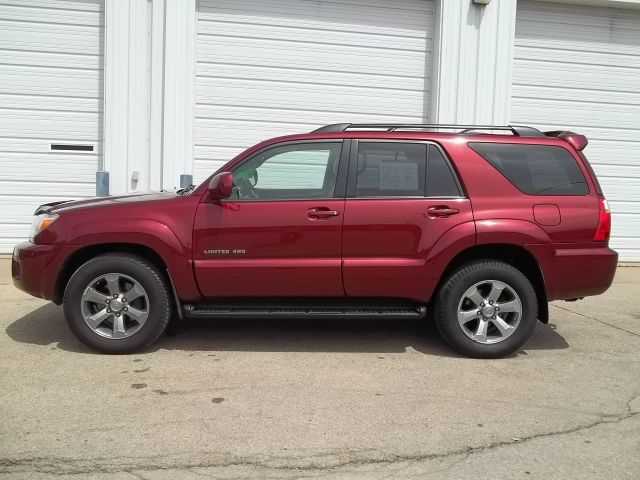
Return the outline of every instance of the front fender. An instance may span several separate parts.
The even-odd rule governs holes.
[[[123,219],[112,226],[99,221],[85,221],[71,232],[67,234],[66,243],[80,247],[114,244],[132,244],[151,249],[159,255],[165,263],[169,271],[179,298],[185,300],[193,300],[200,297],[193,273],[191,254],[191,244],[190,237],[185,241],[181,241],[173,230],[167,225],[158,221],[147,219]]]

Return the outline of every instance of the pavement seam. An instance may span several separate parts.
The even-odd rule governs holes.
[[[640,334],[627,330],[623,328],[606,322],[597,318],[578,312],[572,310],[565,307],[558,306],[558,305],[551,304],[553,307],[575,314],[595,321],[613,328],[627,333],[640,338]]]
[[[73,459],[38,457],[18,460],[6,459],[0,459],[0,473],[32,472],[47,473],[58,475],[78,475],[92,473],[128,473],[143,479],[143,472],[174,470],[189,470],[201,468],[253,467],[276,470],[309,471],[327,471],[350,466],[356,466],[382,464],[392,464],[400,462],[417,462],[438,459],[445,459],[461,455],[466,457],[498,448],[527,442],[537,439],[566,435],[590,429],[603,424],[614,424],[640,415],[640,411],[634,413],[631,409],[631,403],[638,398],[640,394],[635,394],[626,403],[626,410],[618,414],[600,414],[598,420],[590,423],[573,427],[569,429],[535,434],[525,437],[508,440],[493,442],[483,446],[461,448],[441,453],[433,453],[409,455],[398,455],[390,454],[377,458],[362,459],[354,458],[324,466],[313,463],[306,465],[291,464],[287,465],[246,459],[242,459],[226,462],[218,462],[190,464],[177,464],[169,466],[133,466],[126,468],[112,468],[99,465],[83,467],[77,463],[86,463],[91,461]],[[282,460],[295,460],[295,458],[274,458],[275,462]],[[115,462],[118,458],[109,458],[109,462]],[[136,457],[140,460],[154,457]],[[156,457],[165,457],[160,455]]]

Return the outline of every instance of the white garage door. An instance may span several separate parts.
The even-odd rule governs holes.
[[[101,161],[102,152],[101,129],[103,59],[101,47],[104,12],[102,1],[79,0],[63,1],[0,0],[0,252],[10,252],[15,244],[27,238],[34,210],[40,204],[61,199],[87,197],[95,194],[95,173]]]
[[[198,4],[195,155],[194,173],[197,180],[201,180],[245,148],[261,140],[278,135],[306,132],[326,124],[344,122],[423,122],[428,120],[430,91],[433,19],[432,2],[425,0],[406,0],[390,2],[385,0],[200,0]]]
[[[640,12],[636,11],[546,3],[519,0],[518,3],[512,109],[512,121],[548,129],[568,129],[587,135],[590,143],[585,152],[598,176],[613,213],[612,248],[618,250],[622,260],[640,261]]]

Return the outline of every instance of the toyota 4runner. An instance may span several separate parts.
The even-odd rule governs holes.
[[[85,344],[104,353],[125,353],[143,350],[159,338],[172,317],[285,317],[307,319],[334,317],[433,318],[444,339],[457,351],[472,357],[498,357],[517,351],[529,337],[537,321],[548,322],[548,301],[601,294],[610,286],[617,266],[617,253],[608,248],[611,221],[607,203],[583,151],[588,139],[567,131],[545,132],[529,127],[336,124],[309,133],[272,139],[254,146],[230,161],[201,185],[170,193],[140,194],[50,203],[37,208],[32,238],[14,249],[12,270],[15,286],[35,296],[61,303],[71,331]]]

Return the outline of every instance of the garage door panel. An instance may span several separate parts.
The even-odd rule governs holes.
[[[0,93],[0,108],[9,109],[24,109],[44,111],[58,111],[93,113],[102,111],[102,101],[96,97],[68,97],[46,96],[20,95],[20,94]]]
[[[614,67],[606,67],[594,65],[587,65],[564,63],[562,69],[558,69],[556,61],[541,62],[522,59],[516,59],[516,68],[513,75],[513,81],[517,84],[530,84],[537,85],[542,83],[553,86],[565,86],[570,85],[574,88],[581,88],[611,90],[613,79],[615,83],[615,90],[630,93],[639,93],[640,89],[637,74],[634,70]]]
[[[391,3],[384,0],[358,0],[323,2],[313,2],[294,0],[284,0],[255,2],[227,0],[221,1],[209,0],[199,2],[199,13],[201,19],[219,18],[225,20],[237,20],[242,17],[242,23],[255,24],[279,24],[318,28],[330,28],[357,31],[362,31],[362,26],[366,26],[368,31],[376,31],[385,33],[390,29],[425,31],[421,16],[432,17],[432,3],[421,0],[404,0]]]
[[[218,105],[212,105],[200,104],[196,110],[199,120],[220,120],[234,122],[247,116],[249,110],[260,113],[260,122],[286,122],[288,118],[295,116],[298,131],[305,124],[313,126],[319,122],[328,124],[335,120],[337,116],[341,118],[345,115],[353,115],[353,120],[362,123],[375,123],[390,120],[387,114],[365,114],[336,109],[331,111],[324,111],[321,104],[316,110],[305,110],[297,108],[288,108],[284,105],[266,108],[244,105],[240,106],[226,105],[222,108]],[[416,123],[421,117],[396,115],[394,121],[410,123]]]
[[[517,99],[530,98],[538,98],[548,100],[600,103],[605,105],[614,104],[640,106],[640,93],[627,92],[623,92],[615,90],[578,88],[563,86],[557,86],[529,84],[525,82],[514,85],[512,89],[512,96]]]
[[[343,31],[338,29],[320,28],[315,29],[314,35],[310,38],[308,28],[284,26],[253,24],[251,30],[251,39],[268,40],[283,44],[295,42],[349,47],[360,44],[367,46],[363,48],[393,49],[422,52],[426,47],[426,39],[424,35],[420,36],[393,35],[388,33],[384,35],[374,34],[370,32],[354,31]],[[199,35],[210,35],[215,38],[219,36],[231,39],[247,39],[243,29],[239,29],[236,22],[204,21]],[[203,37],[203,41],[208,40]]]
[[[388,88],[389,82],[396,82],[403,85],[403,88],[418,91],[429,85],[431,72],[429,68],[414,76],[409,75],[409,72],[399,71],[382,75],[375,72],[364,73],[353,71],[329,71],[320,69],[310,61],[308,67],[292,66],[285,68],[299,83],[316,83],[320,74],[324,83],[328,85],[335,85],[357,87]],[[257,65],[255,61],[253,65],[234,64],[215,62],[199,63],[198,72],[199,77],[226,79],[230,78],[272,82],[282,80],[283,68],[273,67],[273,62],[262,59],[261,65]]]
[[[69,140],[85,140],[94,142],[100,139],[100,131],[95,114],[82,112],[59,112],[53,111],[45,113],[37,112],[0,109],[0,136],[57,138]]]
[[[610,203],[613,221],[611,247],[618,249],[622,260],[640,260],[640,11],[570,5],[522,0],[518,2],[512,97],[512,121],[537,127],[544,130],[568,129],[584,134],[590,139],[585,153],[596,173],[603,190]]]
[[[629,129],[635,132],[640,118],[640,105],[607,104],[536,98],[514,98],[512,104],[514,109],[527,112],[529,121],[535,123],[544,123],[549,117],[549,109],[554,110],[554,122],[561,125],[573,125],[587,127],[596,123],[600,129],[607,127],[618,129],[623,128]]]
[[[34,28],[34,23],[15,22],[0,20],[0,45],[6,49],[45,51],[56,53],[81,54],[94,54],[100,50],[100,39],[96,38],[95,31],[102,28],[97,27],[73,25],[37,24],[38,28]]]
[[[629,10],[615,9],[605,9],[597,7],[582,6],[578,7],[569,4],[553,3],[546,3],[541,6],[539,2],[525,2],[518,5],[518,29],[519,35],[528,24],[539,29],[541,23],[551,29],[583,29],[587,31],[593,31],[593,27],[600,31],[605,30],[612,30],[612,35],[620,31],[629,30],[632,35],[637,35],[637,24],[634,15],[629,15]]]
[[[27,95],[70,96],[90,97],[96,98],[102,95],[101,88],[102,75],[101,70],[64,70],[56,68],[25,66],[15,66],[1,65],[0,70],[0,77],[2,81],[0,85],[0,92]]]
[[[375,89],[360,87],[342,87],[330,85],[306,84],[295,82],[261,82],[241,80],[234,81],[232,86],[223,87],[224,81],[206,78],[200,78],[197,83],[198,94],[196,98],[199,108],[201,104],[222,106],[227,105],[254,105],[259,108],[293,107],[302,110],[328,110],[339,112],[348,112],[361,111],[363,105],[367,105],[367,114],[374,114],[391,112],[395,115],[414,116],[424,100],[424,94],[420,91],[406,91],[391,90],[382,95],[380,89]]]
[[[0,49],[0,64],[4,65],[41,67],[45,65],[49,68],[65,69],[71,65],[76,69],[92,69],[97,70],[101,69],[104,61],[102,55],[78,54],[74,54],[28,51],[22,51],[6,50]]]
[[[0,16],[3,20],[16,21],[41,22],[49,23],[56,22],[63,23],[67,25],[101,26],[101,19],[91,11],[58,9],[52,8],[43,9],[39,8],[33,8],[33,4],[29,5],[22,3],[11,4],[11,1],[0,5]],[[48,6],[52,7],[56,5],[56,2],[50,2]],[[100,2],[95,5],[100,7]]]
[[[347,46],[280,42],[253,38],[241,39],[218,37],[203,39],[199,36],[198,51],[198,61],[230,64],[259,65],[265,66],[274,65],[286,65],[291,68],[311,68],[321,70],[372,73],[380,72],[399,73],[406,76],[424,76],[425,66],[420,63],[424,56],[424,52],[402,51],[390,49],[373,49],[362,46]],[[375,66],[371,62],[371,56],[376,58]]]
[[[98,155],[90,155],[70,153],[64,153],[40,154],[28,152],[22,153],[0,151],[0,181],[22,180],[53,181],[57,182],[61,181],[86,182],[94,176],[98,166]]]

